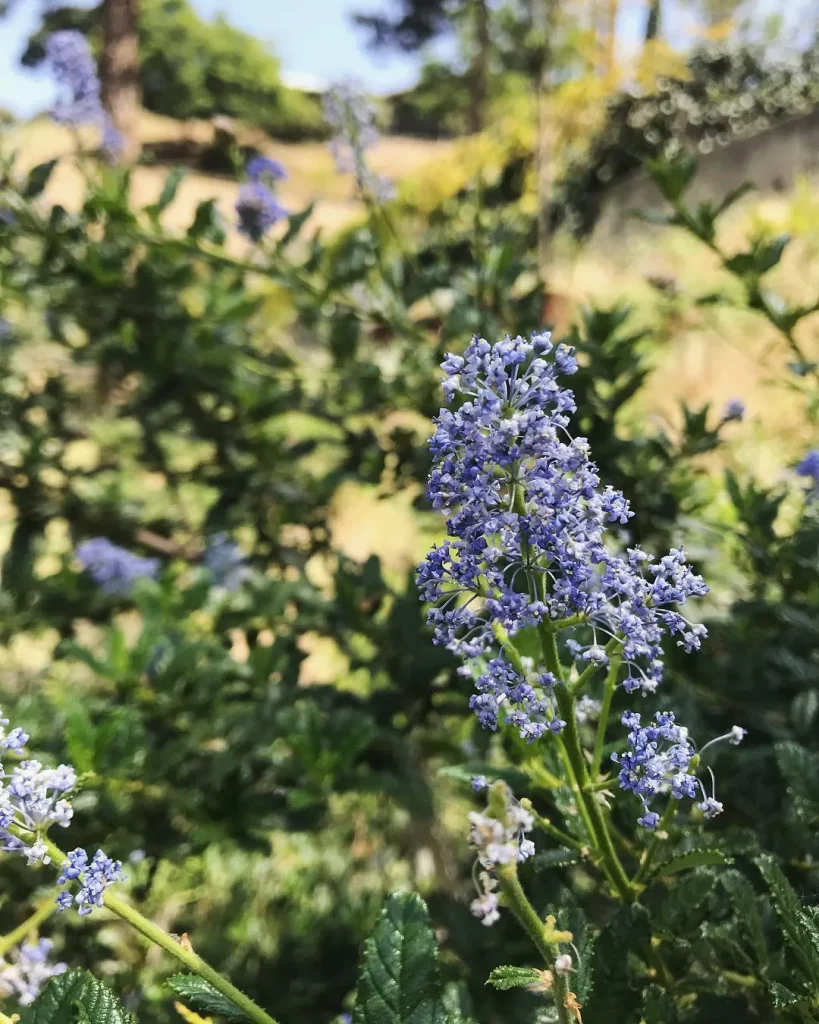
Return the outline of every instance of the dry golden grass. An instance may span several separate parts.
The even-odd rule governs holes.
[[[801,400],[782,386],[783,367],[790,357],[784,342],[761,317],[713,307],[692,310],[687,303],[679,316],[660,317],[658,296],[645,279],[659,275],[674,279],[682,295],[694,296],[713,291],[723,283],[712,253],[677,230],[645,229],[628,233],[614,245],[598,244],[558,255],[551,272],[551,287],[577,305],[590,301],[602,306],[625,300],[635,307],[635,320],[654,326],[664,324],[651,378],[634,407],[634,419],[678,426],[682,401],[695,406],[710,401],[717,411],[730,397],[742,397],[749,409],[749,420],[732,428],[734,443],[724,457],[769,481],[783,477],[787,463],[811,442]],[[403,571],[417,558],[427,540],[407,500],[380,501],[371,490],[350,486],[339,496],[333,511],[333,536],[340,549],[358,559],[377,552],[392,571]],[[328,148],[322,143],[289,144],[271,142],[258,133],[242,129],[239,137],[286,164],[290,177],[281,190],[284,203],[296,210],[315,200],[314,225],[333,231],[359,216],[362,210],[352,197],[350,180],[336,174]],[[423,181],[440,161],[455,159],[456,144],[387,137],[373,153],[374,168],[398,181]],[[795,242],[779,269],[771,276],[771,286],[793,301],[809,302],[819,294],[819,262],[815,235]],[[775,229],[792,226],[794,207],[789,197],[749,198],[724,225],[720,241],[728,250],[739,248],[752,228],[763,222]],[[170,228],[187,225],[199,200],[215,197],[230,224],[237,185],[225,178],[192,173],[186,177],[166,218]],[[22,168],[75,151],[74,134],[42,118],[19,127],[12,133]],[[213,137],[210,122],[180,122],[144,112],[139,130],[144,144],[189,138],[203,143]],[[82,173],[68,159],[59,165],[48,188],[46,199],[76,208],[82,191]],[[141,206],[158,196],[167,169],[159,167],[138,167],[133,178],[134,201]],[[819,356],[819,315],[801,325],[798,336],[808,354]],[[89,149],[96,140],[86,133],[80,140]],[[229,244],[239,247],[243,242],[235,235]]]
[[[273,142],[261,132],[239,127],[238,139],[281,161],[287,167],[289,176],[280,189],[282,201],[289,209],[298,210],[314,201],[313,225],[333,232],[361,216],[362,205],[355,200],[350,178],[337,175],[327,144],[318,142],[298,143]],[[77,134],[43,117],[20,125],[9,134],[9,143],[18,150],[18,165],[24,170],[47,160],[72,154],[77,148]],[[215,198],[227,224],[234,221],[233,207],[238,189],[237,183],[225,177],[190,172],[182,182],[175,201],[166,214],[165,220],[170,228],[181,228],[189,224],[198,203],[203,199]],[[374,169],[399,183],[451,147],[451,143],[386,136],[372,151],[371,163]],[[144,111],[140,118],[140,138],[144,145],[173,141],[190,140],[204,145],[213,139],[214,129],[210,121],[181,122]],[[46,200],[76,210],[83,192],[82,170],[66,159],[58,165],[47,188]],[[132,194],[136,206],[148,205],[159,196],[168,168],[160,166],[138,166],[132,173]],[[90,150],[97,144],[97,137],[93,128],[78,132],[81,146]],[[241,240],[234,234],[229,241],[231,249],[241,245]]]

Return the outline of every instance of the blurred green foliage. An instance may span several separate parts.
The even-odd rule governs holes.
[[[307,235],[306,216],[292,216],[286,234],[236,258],[213,202],[203,202],[181,235],[162,225],[180,180],[172,174],[158,202],[140,211],[130,205],[128,171],[109,167],[90,179],[77,213],[41,202],[51,165],[20,176],[7,161],[0,175],[0,300],[8,325],[0,342],[0,478],[10,525],[0,596],[0,635],[8,652],[21,643],[46,650],[43,669],[9,668],[2,698],[45,759],[71,760],[85,776],[72,833],[131,862],[131,888],[155,919],[179,933],[282,1021],[331,1022],[358,991],[379,987],[366,951],[357,975],[358,952],[388,891],[413,887],[423,892],[442,947],[437,958],[420,902],[391,902],[376,935],[413,933],[424,967],[425,998],[449,1020],[545,1022],[544,1004],[524,989],[497,990],[484,985],[494,967],[525,964],[532,955],[512,920],[484,930],[469,914],[470,856],[463,836],[473,771],[517,779],[522,762],[542,783],[532,796],[538,810],[571,831],[577,827],[550,760],[505,729],[494,737],[480,731],[468,709],[469,682],[427,634],[410,571],[345,554],[332,517],[345,487],[367,486],[386,502],[409,494],[427,535],[440,529],[420,497],[428,466],[425,438],[440,403],[437,363],[474,334],[527,333],[542,326],[546,294],[535,265],[536,223],[520,209],[523,166],[465,189],[420,223],[410,210],[376,207],[334,239]],[[727,814],[704,830],[673,834],[651,865],[641,904],[614,910],[581,857],[555,857],[547,839],[524,879],[536,907],[570,921],[585,968],[582,990],[589,1021],[809,1021],[816,1005],[816,920],[807,898],[815,888],[817,645],[819,538],[816,509],[798,495],[732,477],[713,479],[702,458],[722,445],[725,420],[708,407],[686,410],[674,435],[635,420],[629,406],[644,386],[656,337],[634,327],[626,305],[582,311],[565,338],[579,350],[577,430],[589,438],[603,477],[633,500],[632,538],[654,551],[691,534],[694,517],[711,529],[695,554],[729,597],[704,609],[713,638],[695,658],[676,664],[663,698],[706,737],[741,721],[750,731],[748,748],[720,762],[719,785]],[[73,966],[105,964],[142,1022],[167,1020],[172,1011],[159,983],[167,967],[145,959],[128,932],[65,919],[55,926]],[[101,593],[72,559],[78,542],[98,535],[163,561],[161,576],[117,597]],[[759,239],[723,259],[743,286],[735,298],[786,333],[811,312],[776,302],[764,281],[786,246]],[[716,208],[685,205],[694,164],[679,160],[652,168],[672,207],[667,221],[714,247]],[[218,586],[202,560],[210,537],[225,530],[240,542],[248,570],[236,590]],[[0,864],[4,891],[15,895],[0,910],[4,931],[19,923],[40,878],[8,858]],[[786,376],[810,413],[816,367],[796,353]],[[626,854],[636,862],[649,855],[628,814],[614,817]],[[319,682],[304,667],[317,642],[333,652]],[[660,944],[673,982],[664,987],[651,951]]]

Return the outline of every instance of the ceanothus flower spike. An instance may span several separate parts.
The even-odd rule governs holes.
[[[564,728],[556,714],[553,690],[561,682],[549,673],[524,670],[510,658],[503,639],[544,622],[560,633],[579,672],[590,666],[606,667],[614,655],[624,666],[623,688],[653,693],[663,676],[662,638],[673,635],[686,651],[699,649],[706,628],[687,621],[678,609],[688,598],[704,595],[708,589],[677,548],[657,561],[636,547],[618,555],[605,542],[610,527],[627,524],[632,514],[624,494],[602,483],[585,438],[573,438],[568,431],[576,400],[560,380],[578,369],[573,348],[553,345],[548,332],[527,339],[507,337],[494,344],[476,336],[463,355],[449,355],[443,363],[445,400],[455,409],[441,409],[430,445],[434,462],[428,485],[428,500],[447,517],[448,538],[421,563],[417,576],[421,598],[432,605],[428,617],[437,641],[467,660],[465,672],[476,680],[471,705],[484,728],[495,729],[501,719],[517,727],[522,737],[531,741]]]

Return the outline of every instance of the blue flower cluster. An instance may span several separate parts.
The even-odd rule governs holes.
[[[24,760],[13,767],[10,776],[0,764],[0,776],[4,780],[0,784],[0,850],[23,854],[29,864],[50,862],[42,836],[52,824],[68,827],[73,815],[73,808],[65,796],[76,786],[76,774],[69,765],[61,765],[56,769],[45,768],[38,760]],[[0,719],[2,723],[0,745],[3,749],[20,753],[29,738],[19,727],[5,733],[6,719]],[[20,833],[26,836],[29,841],[22,839]]]
[[[0,956],[0,997],[16,999],[21,1006],[27,1006],[34,1002],[43,986],[51,978],[67,971],[67,964],[61,962],[51,963],[49,959],[54,943],[45,937],[35,942],[23,944],[7,958]]]
[[[369,167],[366,154],[379,140],[375,112],[365,93],[357,82],[348,79],[329,90],[324,99],[324,112],[326,120],[335,133],[330,146],[339,174],[353,174],[359,192],[371,195],[379,201],[387,201],[393,197],[394,191],[392,184],[388,179],[376,173]]]
[[[212,575],[214,583],[230,591],[238,589],[247,573],[245,558],[238,544],[225,533],[218,533],[209,539],[208,545],[203,559],[204,566]]]
[[[486,926],[490,926],[499,919],[499,901],[496,893],[497,883],[491,873],[496,867],[512,863],[523,863],[535,854],[535,844],[525,836],[534,828],[534,819],[531,813],[519,805],[510,792],[505,817],[502,822],[488,814],[473,812],[469,814],[470,830],[470,845],[476,850],[478,862],[483,869],[479,876],[479,896],[471,903],[471,911]]]
[[[57,881],[59,885],[70,885],[75,882],[79,884],[79,890],[74,894],[66,890],[59,894],[56,901],[60,912],[76,905],[79,916],[85,916],[91,913],[95,907],[103,906],[104,891],[111,885],[124,880],[121,862],[108,857],[102,850],[98,850],[90,862],[87,852],[80,847],[68,853]]]
[[[670,792],[675,799],[696,798],[699,784],[696,776],[687,771],[696,751],[689,738],[687,728],[676,725],[673,713],[656,713],[653,724],[642,727],[640,713],[626,712],[622,717],[622,723],[629,729],[628,740],[630,751],[622,754],[612,753],[612,760],[620,765],[618,779],[620,787],[634,792],[643,803],[644,815],[637,822],[648,829],[655,829],[659,821],[659,815],[650,809],[650,801],[654,796]]]
[[[809,481],[810,487],[808,493],[810,499],[819,500],[819,447],[808,451],[800,462],[796,467],[797,474],[805,478]]]
[[[282,164],[271,158],[259,155],[250,159],[246,168],[248,180],[240,187],[236,203],[236,211],[238,219],[238,231],[257,244],[275,224],[289,215],[288,211],[278,200],[273,191],[277,182],[285,180],[287,175]]]
[[[288,216],[288,211],[278,200],[263,181],[250,181],[240,187],[236,203],[236,211],[238,218],[238,231],[257,244],[275,224]]]
[[[258,155],[249,159],[246,169],[247,176],[252,181],[256,182],[268,180],[274,181],[283,181],[287,179],[287,174],[283,165],[277,160],[262,155]]]
[[[642,727],[640,713],[626,712],[622,717],[622,723],[629,729],[628,740],[629,751],[622,754],[612,753],[612,760],[620,766],[618,781],[621,788],[635,793],[643,803],[644,813],[638,820],[639,824],[653,831],[659,823],[659,814],[649,807],[654,796],[670,794],[675,799],[702,797],[696,806],[706,818],[711,818],[722,812],[724,806],[712,795],[708,797],[700,780],[688,770],[696,752],[687,729],[676,724],[674,715],[669,712],[657,712],[651,724]],[[747,731],[739,726],[733,726],[729,733],[711,740],[699,752],[700,757],[709,746],[724,740],[735,746],[741,743]]]
[[[442,366],[447,376],[442,385],[447,400],[463,399],[455,410],[441,409],[430,445],[435,463],[427,486],[430,502],[447,515],[448,539],[429,553],[417,572],[421,598],[433,605],[428,615],[437,641],[472,662],[461,671],[477,679],[472,705],[485,728],[496,729],[501,712],[529,741],[564,726],[554,713],[555,677],[509,659],[504,637],[543,622],[566,636],[565,647],[579,667],[606,666],[614,655],[625,665],[624,689],[653,692],[663,677],[662,639],[672,634],[686,651],[698,650],[706,629],[688,622],[677,609],[690,597],[705,595],[708,589],[677,548],[656,562],[638,547],[618,555],[604,541],[610,524],[626,524],[632,514],[623,493],[602,485],[585,438],[572,438],[567,429],[575,406],[574,395],[557,381],[560,374],[572,375],[578,368],[572,348],[552,345],[548,332],[526,339],[508,337],[494,345],[475,337],[463,356],[449,355]]]
[[[155,578],[159,570],[160,564],[158,559],[140,557],[127,550],[116,545],[106,538],[98,537],[84,542],[77,547],[76,556],[85,570],[104,592],[113,595],[124,595],[130,592],[135,581],[140,578]]]
[[[46,41],[46,60],[58,84],[66,90],[66,96],[59,101],[52,110],[52,116],[59,123],[68,125],[97,124],[102,133],[102,148],[112,158],[116,158],[122,147],[122,140],[103,107],[101,97],[101,88],[95,63],[85,37],[77,30],[61,30],[51,34]]]
[[[45,836],[52,824],[67,828],[73,816],[73,808],[67,796],[77,785],[77,776],[70,764],[46,769],[39,761],[31,759],[16,764],[9,775],[0,764],[0,850],[24,855],[28,864],[51,863]],[[76,849],[65,862],[58,885],[79,879],[82,888],[77,898],[64,891],[57,899],[58,908],[64,909],[76,902],[81,914],[89,914],[93,906],[100,905],[101,895],[107,886],[121,879],[121,864],[110,860],[100,850],[89,866],[86,851]],[[0,749],[21,753],[29,737],[18,727],[6,732],[9,721],[0,715]]]

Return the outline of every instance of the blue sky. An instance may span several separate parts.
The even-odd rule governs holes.
[[[194,7],[208,19],[223,11],[232,23],[270,43],[281,59],[284,70],[292,74],[307,75],[327,82],[346,75],[358,77],[372,92],[387,92],[411,85],[417,74],[419,60],[393,53],[377,55],[365,50],[362,34],[352,25],[349,10],[384,9],[387,0],[191,0]],[[45,72],[21,69],[18,61],[26,39],[37,23],[37,12],[43,0],[17,0],[12,16],[0,22],[0,107],[6,107],[19,116],[28,116],[48,107],[53,96],[53,89]],[[755,8],[762,14],[778,10],[785,11],[791,24],[808,28],[815,24],[815,18],[801,16],[813,8],[813,0],[755,0]],[[621,0],[620,44],[639,38],[645,13],[645,0]],[[672,0],[669,13],[679,6]]]
[[[376,92],[402,88],[414,82],[418,61],[400,55],[378,56],[367,52],[362,44],[362,34],[355,29],[349,17],[350,5],[340,0],[192,0],[193,6],[206,18],[224,12],[233,24],[271,43],[286,71],[316,76],[326,81],[352,73]],[[18,0],[13,15],[0,23],[0,105],[21,116],[30,115],[48,106],[54,92],[45,73],[19,68],[19,57],[27,37],[36,23],[39,0]],[[375,0],[356,0],[355,10],[377,9],[381,5]]]

